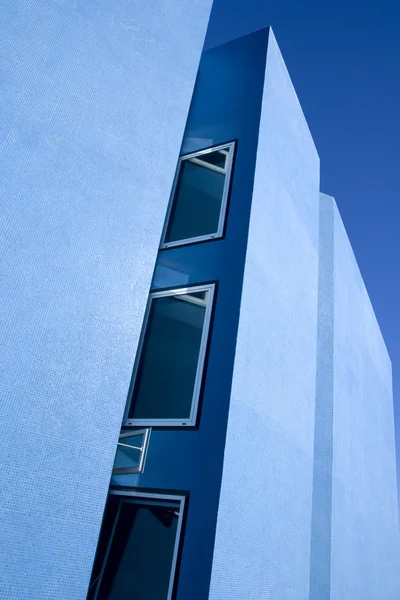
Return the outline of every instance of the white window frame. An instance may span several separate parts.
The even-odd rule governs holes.
[[[178,555],[181,538],[182,527],[186,498],[182,495],[159,494],[142,492],[135,490],[121,490],[113,488],[109,490],[109,495],[116,495],[128,498],[134,498],[139,500],[138,505],[141,499],[144,501],[143,504],[150,503],[155,500],[159,500],[158,505],[164,506],[163,501],[167,507],[168,502],[179,502],[179,512],[177,528],[169,583],[168,594],[166,600],[171,600],[175,583],[176,569]],[[117,524],[121,507],[120,502],[110,535],[105,553],[103,562],[96,585],[94,600],[96,600],[104,573]]]
[[[232,170],[235,148],[235,141],[212,147],[196,152],[190,154],[184,155],[179,158],[172,189],[161,240],[160,248],[163,249],[171,248],[192,243],[216,239],[220,238],[223,234],[226,216],[229,193]],[[217,231],[206,235],[183,239],[170,242],[164,242],[167,232],[178,183],[182,162],[190,159],[197,164],[202,164],[201,156],[220,150],[229,149],[227,163],[225,169],[206,163],[207,168],[226,174],[221,204],[219,221]]]
[[[139,453],[139,458],[136,465],[125,467],[115,467],[116,458],[113,469],[112,474],[115,475],[134,474],[143,473],[147,456],[151,432],[151,428],[143,428],[145,429],[133,430],[128,432],[124,431],[120,433],[119,440],[117,446],[117,453],[122,448],[135,451]],[[142,437],[141,441],[137,442],[134,438],[138,437]],[[140,443],[140,446],[134,445]]]
[[[152,292],[150,293],[144,319],[138,348],[137,352],[128,401],[126,408],[123,426],[156,427],[186,427],[195,426],[197,417],[200,396],[203,378],[206,354],[210,331],[210,325],[215,293],[215,283],[206,284]],[[152,301],[158,298],[170,296],[186,295],[185,299],[187,300],[187,295],[204,291],[208,291],[208,300],[205,313],[194,386],[193,390],[192,401],[190,416],[186,419],[137,419],[128,417],[134,394],[138,369],[142,353],[143,345],[145,338]],[[194,303],[202,302],[198,298],[193,298]]]

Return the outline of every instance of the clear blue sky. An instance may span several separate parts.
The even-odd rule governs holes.
[[[209,44],[225,41],[267,25],[272,25],[316,144],[321,161],[321,191],[335,197],[348,233],[391,357],[393,367],[398,470],[400,476],[400,185],[400,4],[394,0],[369,1],[339,0],[328,2],[324,0],[214,0],[214,7],[207,40]]]

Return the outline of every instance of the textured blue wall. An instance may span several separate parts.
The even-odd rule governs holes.
[[[319,211],[320,217],[319,235],[318,294],[317,359],[314,442],[313,490],[312,503],[310,571],[310,600],[330,600],[331,533],[332,474],[333,434],[333,389],[334,381],[333,348],[334,326],[334,258],[333,254],[334,240],[333,207],[331,203],[326,203],[321,194]]]
[[[5,0],[0,11],[1,94],[0,101],[0,321],[1,349],[0,372],[0,462],[2,469],[0,496],[0,597],[5,600],[83,599],[88,583],[146,300],[212,0],[148,0],[139,3],[122,0]]]
[[[331,569],[331,600],[397,600],[400,596],[399,563],[400,558],[395,457],[391,363],[361,276],[342,222],[333,199],[324,195],[322,201],[331,215],[331,228],[334,233],[332,253],[334,257],[334,307],[333,370],[334,376],[333,399],[333,441]]]
[[[316,379],[319,203],[319,160],[301,109],[275,40],[271,32],[268,49],[256,168],[230,406],[211,584],[210,600],[242,599],[309,600],[309,583],[313,464],[314,418]]]
[[[218,282],[210,348],[198,428],[167,430],[153,429],[144,474],[140,475],[113,477],[113,484],[146,488],[184,490],[190,493],[178,589],[178,600],[206,600],[208,596],[225,439],[240,303],[254,174],[264,78],[268,30],[264,30],[209,51],[203,54],[183,142],[182,152],[189,152],[237,139],[236,157],[224,239],[165,250],[159,252],[152,289],[214,281]]]

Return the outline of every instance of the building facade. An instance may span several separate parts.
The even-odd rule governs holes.
[[[0,382],[5,395],[1,449],[5,475],[0,511],[1,543],[0,596],[7,599],[176,600],[394,600],[400,597],[398,570],[399,542],[390,360],[333,198],[319,193],[319,157],[272,31],[267,28],[204,52],[198,65],[209,9],[205,2],[176,2],[175,13],[165,13],[165,3],[153,0],[139,16],[123,2],[109,8],[82,3],[72,12],[62,3],[42,2],[47,28],[23,7],[9,11],[8,40],[22,80],[29,68],[18,54],[17,29],[10,20],[26,20],[27,44],[40,37],[40,76],[13,105],[17,82],[10,82],[7,106],[15,120],[4,139],[6,164],[13,175],[4,188],[7,277],[4,296],[5,354]],[[62,36],[64,63],[54,56],[54,41],[67,22],[71,28]],[[72,32],[85,60],[68,53]],[[84,65],[84,90],[76,70]]]
[[[3,472],[0,499],[0,599],[80,599],[86,596],[140,332],[168,201],[197,72],[212,0],[189,0],[130,2],[123,0],[5,0],[0,11],[1,90],[0,95],[0,336],[1,340],[0,381],[0,464]]]

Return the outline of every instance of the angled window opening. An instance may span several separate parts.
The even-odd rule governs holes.
[[[161,248],[168,248],[190,243],[220,238],[223,234],[226,214],[235,143],[234,142],[183,156],[179,160],[161,244]]]
[[[112,473],[114,475],[135,474],[144,472],[145,463],[150,439],[151,428],[140,429],[128,431],[123,431],[120,433],[114,465]]]
[[[156,494],[136,491],[111,490],[106,507],[88,592],[87,600],[147,600],[171,600],[176,576],[178,551],[181,540],[182,525],[185,502],[185,496]]]
[[[215,284],[204,285],[150,293],[133,375],[130,395],[125,416],[124,426],[154,427],[159,426],[194,426],[196,421],[205,361],[215,289]]]

